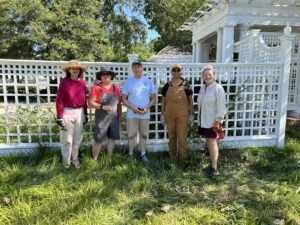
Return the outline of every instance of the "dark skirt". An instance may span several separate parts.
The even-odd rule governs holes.
[[[198,135],[200,136],[204,136],[206,138],[217,138],[217,133],[212,130],[212,128],[203,128],[199,126],[198,127]]]

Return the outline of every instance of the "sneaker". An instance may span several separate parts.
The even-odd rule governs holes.
[[[219,171],[216,169],[212,167],[210,167],[207,169],[206,176],[209,178],[213,178],[215,176],[219,175]]]
[[[128,154],[127,157],[130,161],[131,160],[133,159],[133,154]]]
[[[140,156],[141,161],[145,163],[148,163],[149,161],[149,160],[146,155],[142,155],[144,156]]]
[[[63,164],[63,166],[65,169],[69,169],[70,168],[70,164]]]
[[[78,159],[73,162],[73,166],[77,169],[80,169],[80,163]]]

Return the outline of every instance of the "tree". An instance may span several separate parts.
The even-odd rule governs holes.
[[[159,51],[164,47],[170,44],[175,45],[184,49],[191,51],[191,40],[192,34],[188,31],[178,31],[178,28],[204,3],[204,0],[145,0],[144,11],[144,16],[147,20],[151,28],[156,30],[161,36],[155,40],[153,44],[154,44],[155,51]]]
[[[75,59],[93,61],[107,61],[124,59],[134,45],[145,45],[146,35],[145,25],[137,18],[128,18],[124,10],[122,10],[123,6],[131,7],[132,10],[140,9],[141,0],[135,1],[117,0],[113,1],[105,0],[62,0],[58,1],[52,0],[0,0],[0,8],[1,12],[0,21],[0,58],[7,58],[41,59],[56,60],[66,60]],[[120,10],[115,10],[118,6]]]

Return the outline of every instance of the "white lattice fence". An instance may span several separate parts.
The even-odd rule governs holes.
[[[277,32],[261,32],[257,35],[254,31],[255,36],[250,36],[253,34],[250,32],[248,37],[245,39],[235,43],[235,47],[239,53],[239,62],[245,62],[249,63],[254,62],[262,63],[275,62],[279,62],[281,57],[280,46],[280,39],[279,37],[283,35],[283,33]],[[299,54],[300,34],[296,34],[295,40],[292,43],[292,55],[290,68],[289,89],[288,104],[289,102],[288,109],[291,110],[296,110],[297,94],[297,85],[298,81],[297,74],[297,70],[299,66]]]
[[[32,61],[0,60],[0,148],[14,148],[31,147],[40,142],[52,145],[58,145],[59,137],[55,124],[55,98],[59,81],[63,75],[59,68],[64,62]],[[224,145],[235,147],[254,145],[276,145],[278,138],[278,131],[277,124],[279,119],[278,108],[278,99],[280,95],[280,84],[279,80],[282,73],[282,64],[215,64],[217,78],[227,92],[228,113],[224,123],[226,135]],[[149,148],[160,149],[166,149],[167,137],[166,129],[159,122],[161,96],[160,91],[162,87],[171,77],[170,64],[162,64],[144,63],[144,74],[153,81],[158,91],[157,103],[151,110]],[[96,71],[102,66],[109,66],[118,74],[115,83],[121,87],[128,76],[128,63],[94,63],[88,62],[84,63],[89,67],[85,77],[88,86],[92,87]],[[193,100],[197,99],[199,89],[202,85],[200,78],[200,72],[204,64],[183,64],[183,77],[189,80],[195,92]],[[83,143],[90,145],[93,141],[93,122],[84,127]],[[121,143],[126,144],[126,127],[124,118],[121,127]],[[89,108],[90,121],[93,121],[93,111]],[[197,112],[195,110],[195,121]]]
[[[290,105],[289,104],[289,109],[291,110],[295,109],[295,105],[297,100],[297,85],[298,81],[297,74],[298,73],[299,75],[299,70],[297,73],[297,70],[299,67],[299,63],[300,55],[299,57],[300,45],[300,34],[295,34],[295,39],[292,44],[291,66],[289,84],[289,94],[288,101]],[[279,32],[261,32],[264,41],[267,46],[272,47],[279,46],[280,44],[280,39],[279,37],[283,34]]]

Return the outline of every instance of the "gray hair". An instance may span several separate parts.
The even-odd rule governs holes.
[[[207,70],[212,70],[214,75],[215,75],[215,68],[211,65],[206,65],[206,66],[202,68],[201,72],[201,76],[203,76],[204,72]]]

